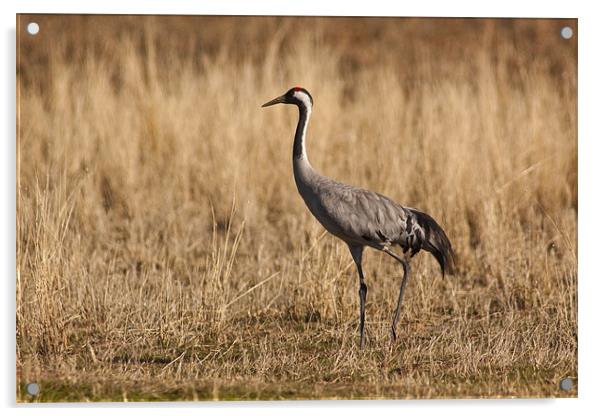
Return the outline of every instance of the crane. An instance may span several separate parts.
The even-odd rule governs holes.
[[[306,139],[308,123],[312,113],[313,99],[310,93],[305,89],[297,86],[292,88],[282,95],[262,105],[266,107],[278,104],[288,104],[297,105],[299,112],[299,118],[294,137],[293,152],[293,165],[294,177],[298,191],[309,210],[328,232],[344,241],[348,246],[359,276],[360,317],[359,322],[360,348],[364,348],[365,342],[364,326],[367,289],[362,268],[362,259],[364,248],[369,247],[386,253],[401,263],[404,272],[391,327],[391,337],[394,342],[397,338],[396,328],[399,321],[404,292],[410,275],[410,259],[421,250],[429,252],[434,256],[440,265],[442,276],[453,273],[455,256],[450,242],[444,231],[431,216],[416,209],[402,206],[389,198],[374,192],[335,181],[318,173],[309,162],[306,151]],[[397,253],[391,249],[397,245],[401,247],[403,255]]]

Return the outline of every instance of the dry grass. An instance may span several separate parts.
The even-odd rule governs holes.
[[[574,21],[535,20],[349,19],[142,17],[36,16],[41,33],[31,38],[19,29],[17,363],[19,400],[152,400],[180,399],[576,396],[558,389],[560,377],[577,377],[577,236],[576,41],[560,39],[559,28]],[[307,150],[314,166],[327,176],[382,192],[402,203],[430,212],[446,229],[459,256],[459,273],[442,281],[433,257],[417,255],[401,319],[401,341],[391,346],[388,332],[402,269],[387,256],[371,251],[365,257],[368,287],[366,350],[357,349],[358,283],[346,246],[321,230],[294,189],[290,157],[297,112],[288,106],[262,110],[259,106],[297,83],[311,90],[316,103]],[[23,389],[30,380],[41,384],[41,395],[33,399]]]

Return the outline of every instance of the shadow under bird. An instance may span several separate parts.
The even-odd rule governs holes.
[[[359,324],[360,340],[360,348],[365,346],[364,326],[367,289],[362,268],[362,259],[363,251],[366,246],[382,251],[393,257],[402,264],[404,272],[391,328],[391,335],[394,342],[397,337],[396,327],[399,321],[403,297],[410,273],[410,258],[421,250],[425,250],[433,255],[440,265],[442,274],[453,273],[454,255],[450,242],[444,231],[431,216],[412,208],[405,207],[378,193],[337,182],[320,174],[311,166],[306,153],[306,132],[313,105],[313,98],[305,88],[294,87],[281,96],[265,103],[262,107],[278,104],[295,104],[299,110],[299,118],[295,133],[293,149],[293,167],[296,186],[308,209],[327,231],[344,241],[348,246],[356,266],[359,278],[360,320]],[[403,255],[397,253],[391,249],[397,245],[401,247]]]

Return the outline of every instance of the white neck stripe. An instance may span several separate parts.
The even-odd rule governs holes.
[[[310,97],[305,92],[301,91],[296,91],[294,94],[295,98],[299,99],[303,104],[306,108],[311,109],[312,105]]]

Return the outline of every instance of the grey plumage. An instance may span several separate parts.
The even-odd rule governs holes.
[[[313,100],[309,92],[302,88],[294,87],[282,96],[263,105],[265,106],[281,103],[298,105],[299,111],[299,121],[297,126],[293,148],[293,168],[295,180],[298,190],[310,211],[323,226],[331,233],[347,243],[357,268],[360,281],[360,346],[364,345],[365,300],[367,291],[361,264],[363,249],[368,246],[389,254],[403,264],[404,274],[392,326],[392,338],[396,340],[396,328],[399,318],[403,295],[410,272],[409,259],[421,250],[429,251],[438,260],[443,276],[446,272],[453,273],[454,263],[454,253],[448,238],[443,230],[431,216],[412,208],[404,207],[387,197],[371,191],[338,182],[319,174],[310,164],[305,151],[305,141],[307,125],[312,112]],[[405,253],[403,257],[394,252],[390,247],[399,245]]]
[[[313,174],[313,178],[304,179],[298,186],[300,194],[311,212],[329,232],[348,243],[372,247],[379,250],[392,245],[399,245],[405,253],[409,251],[411,257],[423,249],[433,254],[441,267],[442,274],[453,272],[453,250],[445,233],[432,217],[415,209],[404,207],[385,196],[368,190],[340,183],[320,175],[313,171],[308,176]]]

